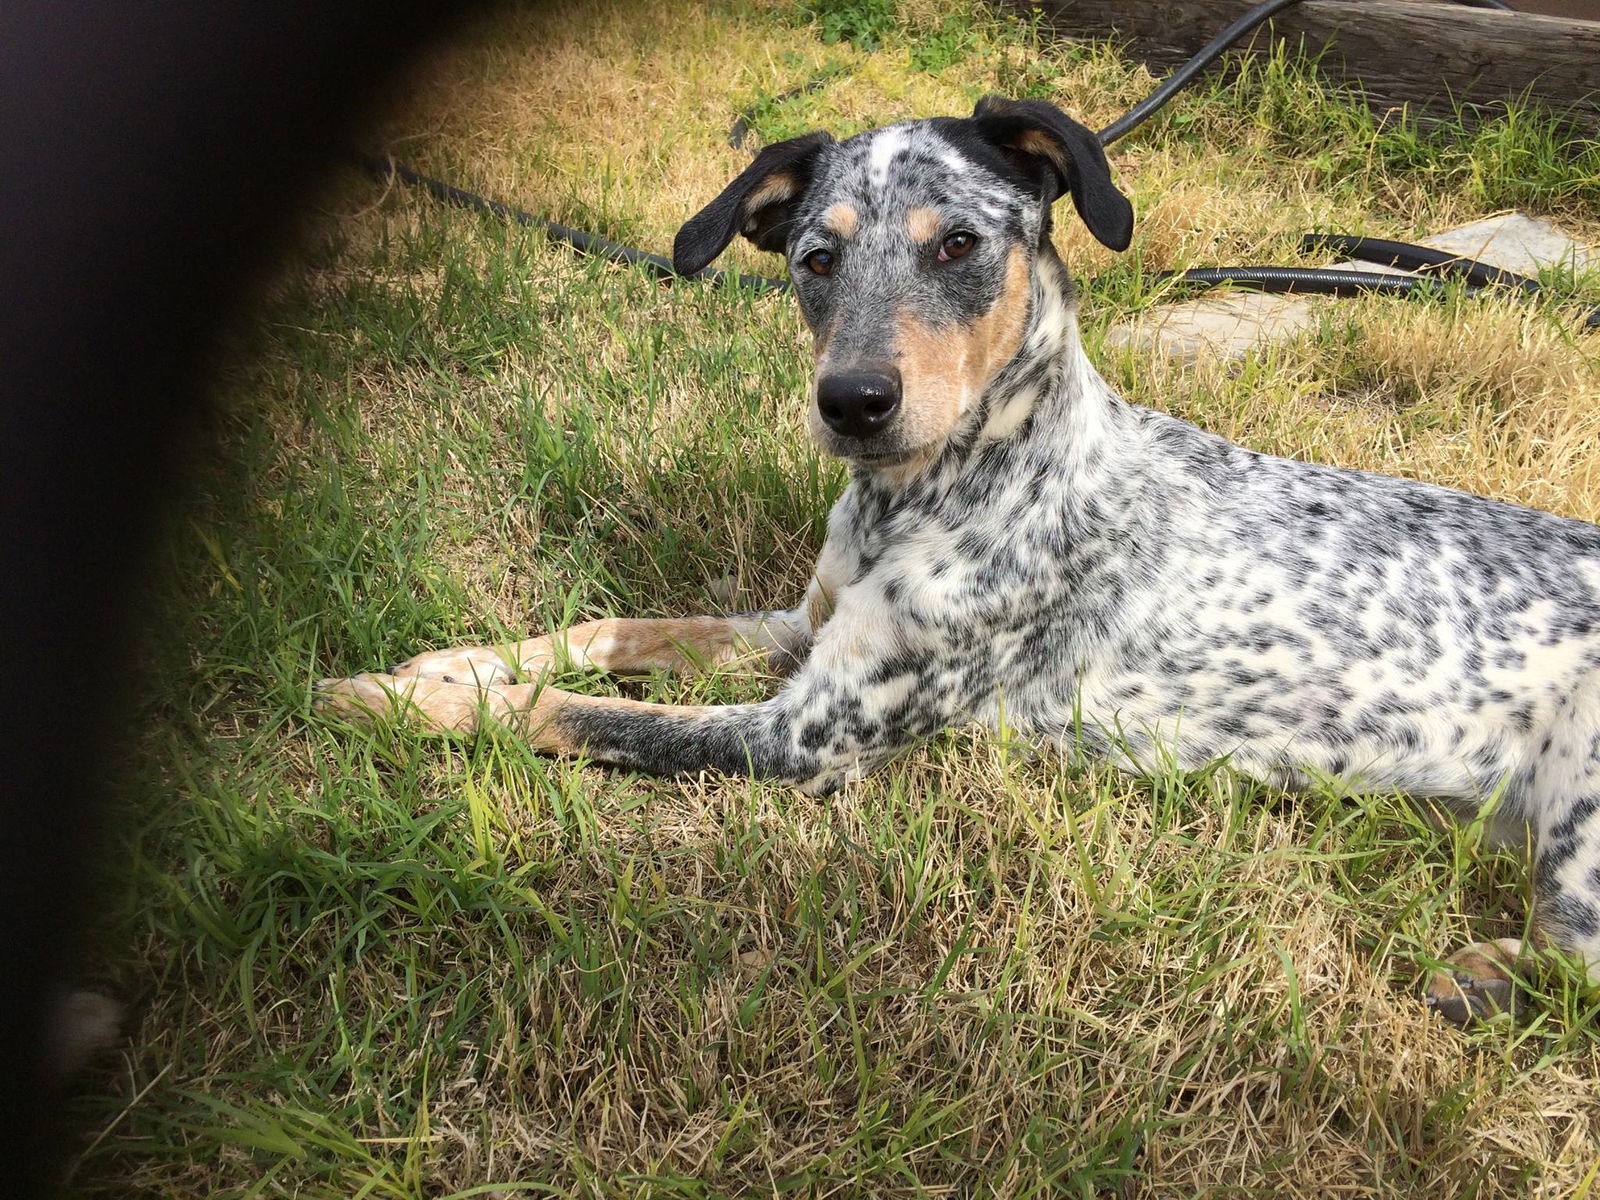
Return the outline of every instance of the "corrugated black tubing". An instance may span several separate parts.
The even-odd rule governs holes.
[[[1358,260],[1411,270],[1426,270],[1462,278],[1468,283],[1480,286],[1493,285],[1518,288],[1531,293],[1539,291],[1541,286],[1536,280],[1520,274],[1491,266],[1442,250],[1385,239],[1339,234],[1311,233],[1302,237],[1302,248],[1308,250],[1328,249]]]
[[[1264,266],[1194,268],[1182,271],[1155,273],[1145,277],[1154,282],[1174,280],[1203,286],[1240,285],[1256,291],[1280,293],[1309,293],[1349,296],[1370,292],[1380,292],[1407,295],[1418,292],[1438,295],[1445,285],[1440,279],[1340,269]],[[1479,290],[1468,286],[1469,293]]]
[[[1268,293],[1302,293],[1351,296],[1374,292],[1401,296],[1437,295],[1444,289],[1445,280],[1438,277],[1382,274],[1351,269],[1240,266],[1197,268],[1176,272],[1161,272],[1145,277],[1154,282],[1173,280],[1206,287],[1228,285]],[[1492,286],[1501,286],[1500,281],[1474,284],[1464,273],[1461,277],[1468,294],[1476,294]],[[1582,319],[1587,328],[1600,328],[1600,308],[1587,308]],[[1427,252],[1427,248],[1392,242],[1396,246]],[[1541,290],[1537,284],[1524,279],[1532,293]]]
[[[1302,247],[1309,250],[1329,249],[1358,260],[1459,279],[1474,292],[1486,287],[1512,288],[1529,295],[1538,295],[1549,290],[1533,278],[1433,248],[1385,239],[1338,234],[1314,233],[1302,237]],[[1585,306],[1584,325],[1600,329],[1600,308]]]

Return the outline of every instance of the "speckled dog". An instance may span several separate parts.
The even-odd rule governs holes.
[[[1401,789],[1473,812],[1492,794],[1508,835],[1532,838],[1537,929],[1600,970],[1600,527],[1420,483],[1265,456],[1119,399],[1085,358],[1077,335],[1072,284],[1049,239],[1052,202],[1068,194],[1091,233],[1114,250],[1129,245],[1133,215],[1093,134],[1046,103],[985,99],[970,118],[911,121],[838,142],[821,132],[772,146],[678,234],[674,258],[684,272],[702,269],[739,234],[786,257],[797,297],[815,337],[817,368],[809,416],[813,437],[852,468],[804,602],[788,611],[664,620],[600,620],[514,645],[423,653],[387,674],[324,682],[324,703],[352,713],[406,703],[436,726],[466,730],[485,718],[516,725],[539,748],[664,773],[714,770],[776,778],[822,793],[871,768],[911,740],[956,723],[998,719],[1047,739],[1073,738],[1135,770],[1167,755],[1192,768],[1224,756],[1243,772],[1293,788],[1332,776],[1360,789]],[[729,661],[762,653],[793,669],[788,685],[762,704],[674,707],[570,694],[537,682],[556,659],[621,672]],[[1456,1020],[1506,1005],[1515,941],[1468,948],[1433,983],[1435,1003]]]

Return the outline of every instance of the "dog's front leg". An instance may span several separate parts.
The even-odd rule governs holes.
[[[408,718],[434,731],[471,733],[490,723],[512,730],[541,752],[564,756],[583,756],[660,775],[687,774],[709,769],[728,774],[783,780],[813,791],[827,791],[879,760],[892,746],[835,734],[828,724],[839,717],[834,703],[824,700],[807,704],[794,688],[762,703],[716,706],[677,706],[575,694],[542,684],[479,686],[380,674],[365,674],[348,678],[323,680],[318,686],[318,708],[358,721],[391,715]]]
[[[497,685],[538,678],[550,669],[591,668],[614,673],[640,673],[658,669],[682,672],[711,669],[742,661],[763,662],[785,671],[804,655],[812,631],[804,610],[663,619],[603,619],[580,623],[565,630],[504,645],[464,647],[421,653],[391,669],[393,677],[440,680],[449,683]]]
[[[843,533],[825,543],[802,602],[796,609],[663,619],[604,619],[584,622],[561,631],[501,645],[459,647],[419,654],[391,668],[388,674],[401,679],[426,679],[485,686],[535,681],[554,668],[592,668],[613,673],[641,673],[657,670],[689,672],[741,663],[763,665],[784,675],[792,672],[805,657],[819,628],[829,620],[837,593],[855,571],[857,550],[846,517]]]
[[[582,696],[537,683],[478,686],[424,678],[373,674],[323,682],[318,695],[323,707],[352,716],[396,710],[410,713],[432,728],[470,732],[487,720],[515,731],[544,753],[579,755],[666,776],[708,770],[787,781],[813,792],[828,791],[877,764],[916,735],[931,732],[951,720],[950,698],[942,689],[929,687],[920,664],[929,661],[891,634],[880,599],[842,611],[824,627],[805,665],[774,698],[760,703],[722,706],[669,706],[608,697]]]

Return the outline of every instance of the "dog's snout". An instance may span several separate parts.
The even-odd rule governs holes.
[[[887,426],[900,404],[902,391],[901,376],[896,367],[884,365],[826,375],[817,381],[817,404],[824,423],[835,432],[848,437],[863,438],[881,431]]]

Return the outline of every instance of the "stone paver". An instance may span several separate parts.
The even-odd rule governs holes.
[[[1112,348],[1127,347],[1166,355],[1183,363],[1206,358],[1239,359],[1252,347],[1286,340],[1314,325],[1317,307],[1328,298],[1220,290],[1189,301],[1159,307],[1109,331],[1105,343]],[[1571,261],[1580,267],[1600,265],[1600,249],[1581,246],[1552,223],[1512,212],[1421,239],[1420,244],[1469,257],[1502,269],[1533,275],[1543,265]],[[1340,263],[1338,267],[1383,273],[1404,274],[1391,268],[1369,263]]]

